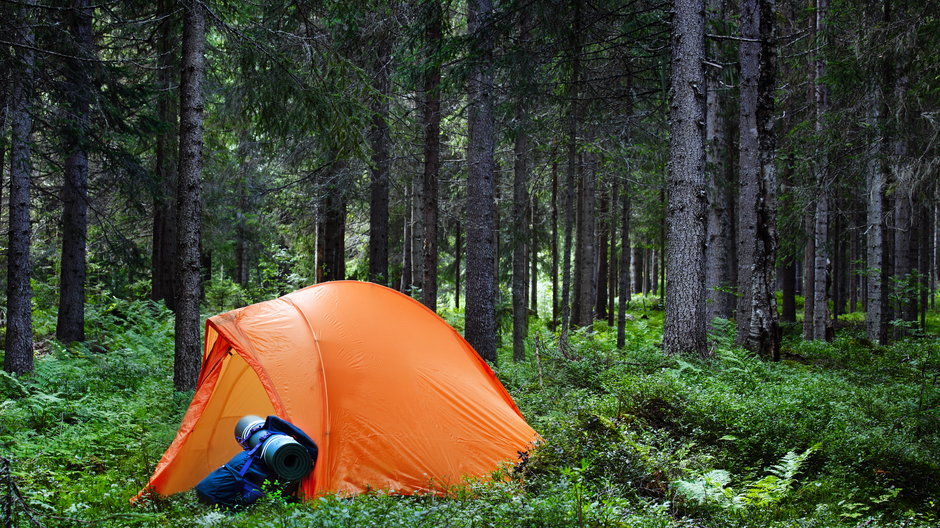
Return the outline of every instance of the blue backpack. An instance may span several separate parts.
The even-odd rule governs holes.
[[[274,471],[266,465],[260,455],[261,448],[270,437],[277,435],[285,435],[291,437],[306,449],[312,459],[311,470],[315,466],[318,454],[318,447],[301,429],[275,416],[268,416],[261,428],[263,433],[254,447],[248,447],[247,438],[236,438],[245,450],[237,454],[225,464],[213,471],[195,487],[197,496],[201,502],[212,505],[218,505],[228,509],[235,509],[253,504],[267,492],[277,491],[289,496],[293,495],[298,487],[299,481],[281,482]]]

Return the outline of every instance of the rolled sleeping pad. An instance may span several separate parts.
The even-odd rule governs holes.
[[[261,449],[261,458],[264,462],[280,479],[288,481],[296,481],[307,475],[312,470],[312,459],[307,449],[288,435],[276,434],[267,438]]]
[[[260,458],[275,474],[279,479],[287,481],[296,481],[307,475],[312,469],[313,460],[309,451],[292,437],[282,433],[265,430],[266,419],[253,415],[246,415],[237,422],[235,429],[235,437],[246,450],[254,448],[263,438],[267,437],[260,449]]]
[[[249,445],[248,441],[251,439],[247,437],[253,432],[263,428],[265,423],[265,419],[256,415],[247,415],[239,419],[236,424],[234,433],[236,439],[245,449],[249,449],[254,446],[253,444]]]

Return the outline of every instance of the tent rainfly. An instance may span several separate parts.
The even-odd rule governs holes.
[[[488,365],[456,331],[429,309],[406,295],[373,283],[338,281],[314,285],[285,296],[218,315],[207,320],[203,363],[196,392],[174,440],[163,456],[143,493],[152,491],[165,496],[190,489],[241,449],[233,437],[234,424],[244,415],[276,415],[299,426],[318,444],[320,454],[314,470],[301,483],[300,494],[309,498],[331,493],[350,495],[373,489],[405,494],[433,492],[464,483],[466,478],[486,478],[504,462],[512,463],[538,439]]]

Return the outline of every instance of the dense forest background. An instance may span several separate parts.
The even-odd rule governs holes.
[[[370,280],[404,291],[445,317],[493,365],[549,444],[527,478],[442,506],[368,498],[293,514],[277,501],[266,506],[283,515],[365,515],[393,507],[409,527],[434,506],[460,519],[478,507],[511,525],[673,526],[686,522],[831,526],[864,521],[931,524],[938,486],[940,330],[936,307],[940,264],[940,5],[933,1],[648,0],[307,2],[0,0],[0,186],[5,340],[0,455],[41,466],[40,438],[60,438],[58,457],[78,456],[80,467],[127,471],[132,477],[75,478],[61,495],[42,495],[63,473],[31,475],[2,458],[0,490],[26,489],[26,498],[6,500],[7,513],[39,503],[63,523],[89,506],[113,523],[178,523],[196,507],[186,502],[157,502],[147,514],[79,495],[79,489],[134,488],[179,419],[200,368],[202,317],[332,279]],[[102,454],[71,443],[78,423],[131,423],[144,447]],[[531,502],[531,519],[512,507],[519,496]],[[85,415],[92,402],[118,415]]]

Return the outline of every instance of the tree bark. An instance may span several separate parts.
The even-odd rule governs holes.
[[[595,302],[594,313],[597,320],[606,320],[607,316],[609,271],[608,250],[610,227],[610,205],[609,192],[605,188],[601,193],[597,215],[598,219],[597,240],[598,245],[597,256]]]
[[[326,173],[326,177],[319,187],[320,194],[317,221],[317,237],[318,255],[322,255],[322,259],[318,259],[317,266],[317,282],[341,280],[346,279],[345,258],[345,234],[347,210],[347,199],[344,178],[345,162],[333,159],[329,169]]]
[[[460,306],[461,279],[462,235],[462,225],[460,221],[456,221],[455,238],[455,309],[459,310]]]
[[[468,86],[469,103],[468,114],[468,142],[467,223],[467,293],[465,317],[465,337],[484,360],[496,362],[496,320],[495,307],[496,295],[495,272],[496,240],[495,225],[496,221],[494,159],[494,119],[491,23],[493,15],[492,0],[469,0],[468,5],[468,32],[473,40],[478,55],[474,59]]]
[[[370,193],[369,234],[369,281],[389,286],[389,200],[391,159],[390,155],[389,98],[390,94],[391,44],[389,35],[384,34],[377,46],[377,53],[372,64],[376,95],[371,104],[372,120],[369,137],[372,154]]]
[[[153,236],[151,260],[151,299],[158,301],[163,300],[168,308],[175,311],[176,303],[175,275],[177,243],[176,210],[178,147],[179,143],[177,122],[179,114],[176,102],[177,91],[173,91],[176,43],[174,7],[169,0],[160,0],[157,10],[162,18],[158,30],[159,35],[157,44],[159,71],[157,75],[157,117],[164,127],[156,134],[154,170],[157,188],[153,201]]]
[[[738,270],[737,275],[737,306],[736,313],[737,331],[736,342],[743,345],[747,342],[750,330],[753,295],[752,288],[752,276],[754,272],[754,256],[757,225],[757,207],[760,172],[759,149],[759,132],[757,120],[758,88],[758,79],[760,72],[760,55],[761,49],[759,28],[760,24],[758,0],[741,0],[741,35],[745,40],[740,43],[740,67],[739,168],[737,239],[738,248],[737,253]]]
[[[572,325],[581,327],[591,325],[593,320],[594,296],[596,290],[595,281],[596,240],[595,229],[597,216],[595,195],[596,181],[595,161],[593,154],[586,154],[587,161],[581,172],[581,183],[578,204],[579,208],[576,257],[575,267],[577,274],[577,280],[575,290],[577,298],[576,305],[572,310]]]
[[[14,65],[12,69],[10,105],[11,135],[9,216],[9,239],[7,268],[7,321],[4,366],[5,371],[16,374],[30,372],[34,369],[33,350],[32,299],[30,253],[31,241],[30,198],[32,111],[35,58],[34,52],[35,36],[32,28],[34,14],[35,0],[26,0],[18,7],[13,37],[20,46],[15,47]]]
[[[424,153],[425,161],[423,177],[423,193],[422,198],[423,228],[422,303],[433,311],[437,309],[438,272],[438,195],[440,164],[440,89],[441,73],[437,55],[442,33],[442,16],[440,2],[433,1],[428,4],[429,10],[426,29],[427,59],[424,82]]]
[[[528,176],[528,122],[526,96],[521,93],[521,89],[517,87],[519,93],[516,99],[516,126],[514,144],[513,216],[512,263],[513,354],[513,359],[518,362],[525,359],[525,349],[524,342],[528,332],[528,311],[526,305],[525,292],[527,285],[525,276],[528,263],[527,241],[529,240],[528,225],[529,210]],[[520,16],[520,40],[525,47],[529,34],[527,14],[523,12]],[[524,62],[517,74],[517,79],[520,84],[526,81],[527,69]]]
[[[622,204],[620,222],[621,226],[619,271],[618,290],[619,301],[618,306],[617,329],[617,347],[621,349],[625,346],[626,309],[630,299],[630,279],[629,275],[630,267],[630,227],[631,201],[629,183],[625,178],[621,186],[621,200]]]
[[[180,94],[179,184],[177,198],[177,305],[175,329],[174,387],[179,391],[189,391],[195,388],[201,361],[201,336],[199,307],[201,292],[200,259],[202,154],[203,140],[203,98],[202,89],[205,67],[205,10],[201,3],[194,1],[185,4]]]
[[[538,256],[539,246],[538,225],[539,221],[538,208],[538,196],[531,194],[529,203],[530,217],[529,245],[530,267],[529,278],[530,282],[529,309],[530,315],[538,317]]]
[[[581,16],[583,0],[573,0],[573,15],[572,30],[569,41],[569,55],[571,70],[567,90],[568,99],[567,134],[567,160],[565,193],[563,203],[565,213],[562,255],[562,274],[561,323],[562,327],[559,342],[560,350],[567,346],[568,335],[571,324],[571,251],[575,209],[574,193],[578,164],[578,151],[577,138],[580,115],[580,106],[579,102],[580,92]]]
[[[676,0],[673,19],[672,40],[670,135],[666,252],[666,286],[663,349],[666,354],[690,353],[707,356],[705,309],[705,163],[704,140],[705,109],[704,46],[704,0]]]
[[[67,156],[64,166],[62,229],[62,247],[60,277],[60,292],[56,333],[57,339],[64,343],[84,341],[84,310],[85,296],[88,182],[88,158],[87,147],[91,100],[93,96],[88,62],[94,57],[92,27],[93,8],[89,0],[74,0],[65,16],[73,46],[72,57],[66,60],[66,92],[68,115],[64,139],[64,145]]]
[[[815,240],[813,316],[813,328],[812,339],[817,340],[826,340],[830,323],[828,305],[829,294],[827,286],[829,277],[829,203],[831,186],[827,147],[821,139],[826,134],[825,116],[828,111],[828,89],[823,80],[826,74],[826,63],[821,51],[817,51],[815,62],[815,129],[819,144],[816,156],[816,169],[817,197],[815,207]],[[828,11],[828,0],[817,0],[816,19],[816,35],[821,50],[826,39]]]
[[[714,68],[706,71],[707,94],[706,99],[706,168],[708,172],[708,196],[709,200],[707,232],[706,281],[707,300],[706,305],[706,320],[710,323],[717,317],[730,320],[734,315],[736,299],[732,290],[735,286],[735,269],[733,265],[735,227],[732,217],[734,194],[728,162],[727,119],[723,108],[727,103],[721,92],[720,71]],[[710,16],[721,21],[725,15],[724,0],[710,0]],[[710,46],[713,61],[719,57],[719,43],[711,41]]]
[[[776,227],[776,191],[775,158],[776,139],[774,131],[774,96],[776,76],[775,33],[776,7],[775,0],[758,0],[760,48],[757,89],[756,122],[758,129],[758,162],[757,199],[753,205],[755,213],[755,237],[753,241],[750,324],[746,345],[752,351],[776,361],[780,360],[780,337],[775,292],[775,276],[776,254],[778,242]]]
[[[412,232],[414,228],[414,221],[413,214],[414,210],[413,203],[416,199],[414,189],[414,183],[413,181],[406,185],[405,209],[402,245],[402,269],[400,287],[400,291],[409,295],[414,283],[413,280],[414,271],[413,260],[413,240]]]
[[[552,166],[551,211],[551,278],[552,282],[551,293],[552,297],[551,302],[552,309],[550,329],[555,330],[559,321],[559,302],[558,290],[559,256],[558,239],[559,235],[558,230],[558,179],[557,162],[553,161]]]

